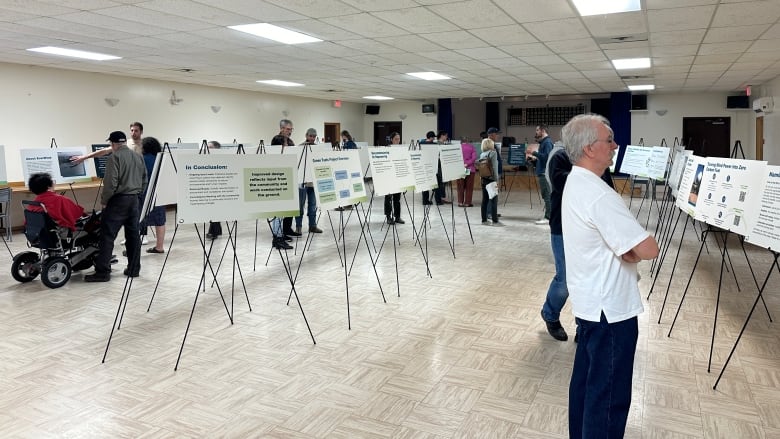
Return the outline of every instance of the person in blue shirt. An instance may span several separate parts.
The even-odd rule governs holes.
[[[341,133],[342,141],[343,144],[342,149],[357,149],[357,146],[353,140],[353,138],[347,130],[343,130]]]
[[[530,158],[536,161],[535,170],[542,198],[544,202],[544,217],[534,222],[539,225],[545,225],[549,224],[551,209],[551,203],[550,199],[551,191],[550,185],[545,175],[548,157],[554,146],[552,141],[548,133],[548,128],[546,124],[541,124],[536,127],[535,134],[535,138],[539,143],[539,149],[530,153]]]

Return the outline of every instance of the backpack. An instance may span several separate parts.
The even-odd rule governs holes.
[[[481,158],[476,162],[476,166],[478,174],[483,178],[493,178],[494,176],[492,166],[492,160],[489,154],[483,158]]]

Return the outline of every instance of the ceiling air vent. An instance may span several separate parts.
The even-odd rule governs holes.
[[[595,38],[595,41],[599,44],[611,44],[620,43],[639,42],[648,41],[648,35],[646,32],[641,34],[616,36],[600,37]]]

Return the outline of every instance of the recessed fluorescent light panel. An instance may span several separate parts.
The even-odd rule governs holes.
[[[254,24],[230,26],[228,28],[286,44],[296,44],[317,42],[321,42],[322,40],[308,35],[266,23],[258,23]]]
[[[41,53],[85,59],[100,61],[122,59],[120,57],[98,53],[77,50],[47,46],[46,47],[42,47],[27,49],[29,51]]]
[[[364,96],[363,99],[372,100],[378,100],[376,101],[385,100],[391,100],[395,99],[391,97],[379,96]]]
[[[650,58],[629,58],[627,59],[620,59],[612,60],[614,67],[619,70],[628,69],[634,69],[647,68],[651,67],[651,63]]]
[[[651,84],[647,84],[649,85],[630,85],[628,86],[629,90],[633,91],[637,91],[654,90],[655,86]]]
[[[581,16],[585,16],[600,15],[627,12],[637,11],[641,10],[640,0],[573,0],[574,4]]]
[[[279,80],[259,80],[255,82],[270,85],[288,87],[304,86],[304,84],[298,83]]]
[[[439,80],[452,79],[451,77],[434,72],[415,72],[406,74],[420,79],[427,80]]]

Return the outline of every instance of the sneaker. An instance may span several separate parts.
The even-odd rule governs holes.
[[[284,250],[289,250],[294,248],[286,242],[283,238],[275,238],[272,243],[273,247],[277,249]]]
[[[490,226],[492,224],[488,221],[482,221],[482,225],[486,226]]]
[[[541,219],[535,221],[534,223],[537,225],[549,225],[549,220],[545,218],[541,218]]]
[[[400,218],[397,218],[393,221],[397,224],[405,224],[405,221]]]
[[[143,236],[141,241],[141,245],[147,245],[148,243],[147,237],[145,236]]]
[[[505,225],[505,224],[499,221],[494,221],[493,224],[493,226],[502,227],[506,226]]]
[[[290,230],[288,230],[283,232],[285,236],[286,235],[289,236],[298,237],[302,236],[302,233],[296,231]]]
[[[139,277],[139,272],[136,272],[131,274],[130,270],[127,267],[123,272],[124,275],[127,276],[135,278],[135,277]]]
[[[323,233],[323,230],[321,229],[316,226],[310,226],[309,229],[309,233]]]
[[[392,217],[387,217],[387,219],[386,220],[388,225],[392,225],[396,222],[395,221]]]
[[[126,240],[124,238],[120,243],[120,245],[124,245],[126,244]]]
[[[562,326],[559,321],[551,322],[544,320],[544,316],[542,314],[542,318],[545,322],[548,332],[551,336],[557,340],[562,341],[568,341],[568,336],[565,330]]]

